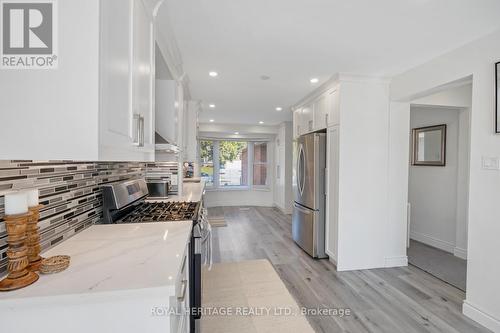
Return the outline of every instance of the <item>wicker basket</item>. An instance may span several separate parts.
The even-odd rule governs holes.
[[[56,255],[58,256],[53,256],[42,260],[40,267],[40,273],[47,274],[57,273],[62,271],[69,267],[70,261],[70,256],[64,255]]]

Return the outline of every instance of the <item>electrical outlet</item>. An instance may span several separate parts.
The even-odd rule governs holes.
[[[482,159],[482,169],[491,170],[500,170],[500,161],[498,157],[493,157],[483,156]]]

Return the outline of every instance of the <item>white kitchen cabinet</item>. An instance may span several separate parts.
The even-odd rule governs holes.
[[[154,155],[153,74],[153,35],[152,20],[142,0],[127,0],[125,6],[123,0],[107,0],[101,1],[100,64],[100,125],[99,160],[116,160],[149,161],[154,160]]]
[[[340,113],[339,96],[338,89],[332,89],[327,92],[326,112],[327,126],[325,127],[330,127],[335,125],[339,125],[340,121]]]
[[[171,316],[170,332],[175,333],[186,333],[190,332],[190,318],[189,314],[190,306],[189,299],[190,301],[189,281],[190,271],[189,273],[188,247],[186,247],[183,256],[180,270],[176,278],[175,289],[175,303],[171,305],[175,308],[176,312],[181,315]]]
[[[293,133],[293,139],[296,139],[299,135],[300,137],[300,122],[301,110],[300,108],[298,109],[293,110]]]
[[[314,131],[323,129],[327,127],[328,118],[329,100],[329,95],[326,93],[321,95],[313,101],[313,111],[314,123],[313,127]]]
[[[326,236],[325,241],[325,251],[328,255],[330,259],[336,263],[338,254],[338,203],[339,167],[339,126],[334,126],[327,129],[327,163],[326,182],[325,186],[327,194],[326,197],[326,225],[325,232]]]
[[[141,120],[140,125],[138,149],[154,150],[154,116],[153,109],[154,57],[154,41],[152,17],[147,8],[142,0],[133,0],[132,35],[133,50],[132,51],[132,103],[133,115],[139,116]]]
[[[301,123],[299,135],[301,135],[312,132],[314,129],[313,123],[314,124],[313,104],[312,103],[304,106],[301,113],[300,122]]]
[[[6,88],[0,103],[0,109],[12,111],[0,113],[0,122],[7,125],[0,133],[0,139],[4,144],[0,152],[0,159],[59,160],[149,161],[154,159],[154,150],[152,146],[154,118],[152,112],[152,81],[153,57],[149,46],[153,37],[152,30],[152,14],[144,6],[142,0],[66,0],[60,2],[60,26],[65,28],[59,36],[60,63],[56,70],[35,71],[6,71],[0,75],[0,85]],[[10,87],[14,81],[22,84],[21,95]],[[144,147],[137,141],[144,136]]]
[[[98,160],[133,160],[143,161],[153,160],[153,138],[152,124],[154,120],[152,109],[152,31],[151,20],[141,0],[127,0],[125,6],[123,0],[107,0],[100,3],[101,16],[100,44],[100,90],[99,127],[100,135]]]
[[[185,106],[184,129],[184,161],[194,162],[198,160],[197,153],[197,145],[198,123],[198,117],[200,110],[200,106],[198,102],[192,101],[188,101]]]

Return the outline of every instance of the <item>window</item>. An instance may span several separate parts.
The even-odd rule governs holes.
[[[219,141],[219,186],[223,187],[234,186],[243,186],[248,185],[248,146],[247,142],[227,141]]]
[[[256,142],[225,140],[199,140],[201,177],[206,183],[207,187],[226,189],[235,188],[268,187],[268,146],[266,142]]]
[[[213,157],[214,145],[213,147],[214,142],[212,141],[202,140],[199,142],[200,146],[200,155],[201,161],[200,165],[201,169],[201,177],[205,182],[206,186],[214,186],[214,168]]]
[[[253,185],[258,186],[263,186],[267,185],[267,142],[260,142],[258,143],[254,143],[253,148]]]

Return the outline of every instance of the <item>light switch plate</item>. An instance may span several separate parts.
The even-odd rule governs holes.
[[[482,159],[482,169],[491,170],[500,170],[500,159],[497,157],[493,157],[483,156]]]

